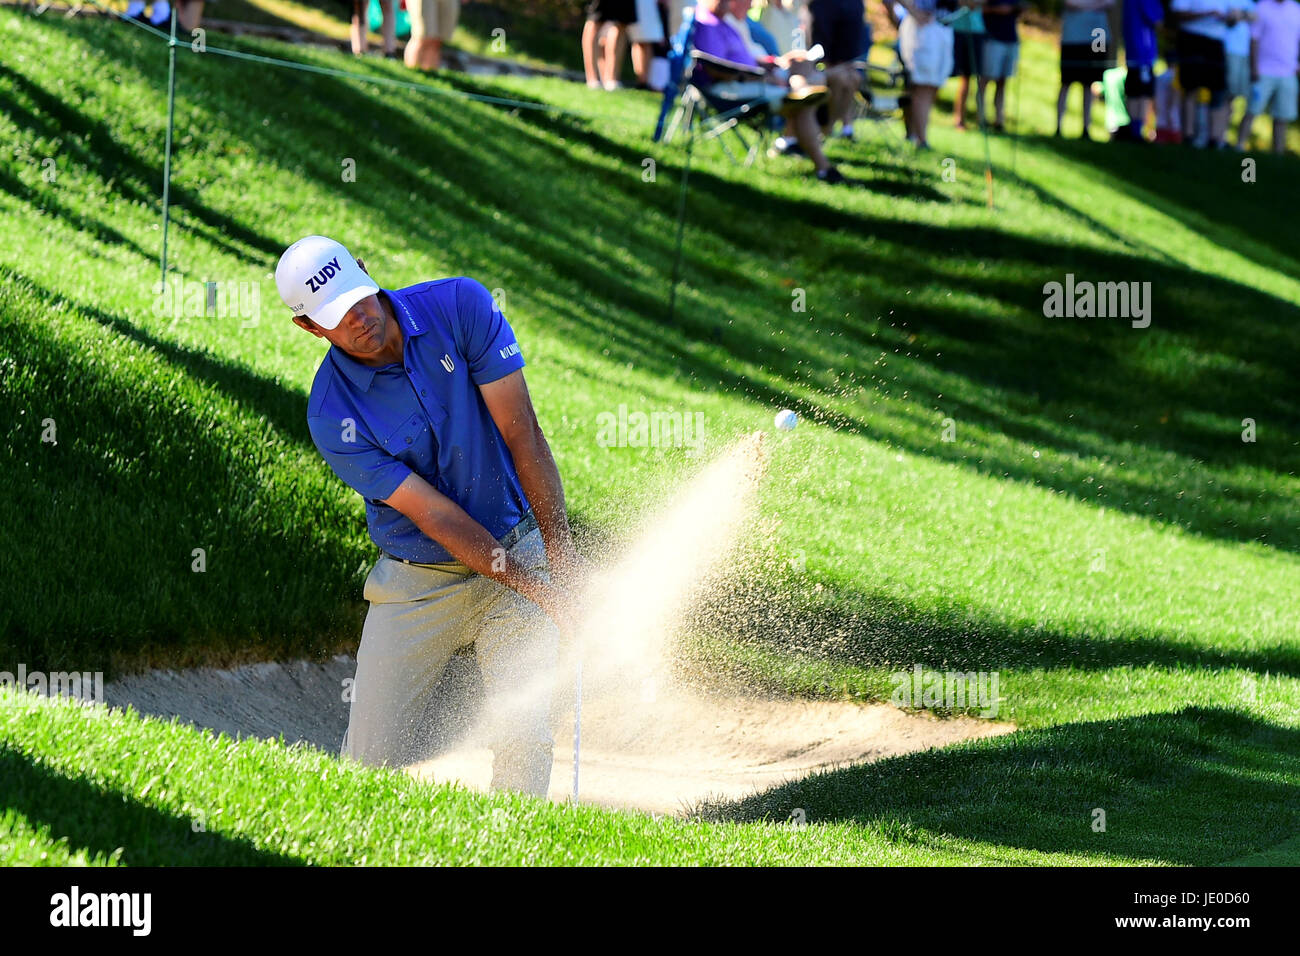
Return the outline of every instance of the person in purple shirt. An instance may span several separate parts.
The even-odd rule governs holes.
[[[1238,149],[1246,150],[1254,117],[1266,113],[1272,117],[1272,152],[1279,154],[1285,152],[1286,126],[1297,119],[1300,90],[1297,73],[1300,68],[1300,4],[1293,0],[1260,0],[1256,7],[1256,19],[1252,26],[1251,63],[1252,86],[1247,108],[1238,131]]]
[[[701,0],[696,8],[693,41],[695,50],[723,63],[715,63],[705,60],[696,64],[692,79],[711,99],[723,105],[762,102],[783,115],[800,148],[814,163],[816,178],[822,182],[841,183],[845,179],[826,157],[821,144],[821,131],[816,118],[816,106],[826,100],[828,92],[823,74],[818,73],[799,50],[777,57],[766,57],[760,63],[738,32],[724,20],[728,0]]]
[[[1116,132],[1115,139],[1119,141],[1146,142],[1144,130],[1153,99],[1155,87],[1154,70],[1157,58],[1157,31],[1163,19],[1163,6],[1160,0],[1124,0],[1123,16],[1126,74],[1124,87],[1126,107],[1130,117],[1130,124]]]

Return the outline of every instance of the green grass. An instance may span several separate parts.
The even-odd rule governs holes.
[[[183,725],[0,690],[0,773],[6,809],[0,816],[0,859],[13,864],[169,865],[597,865],[624,864],[685,865],[1122,865],[1220,862],[1277,843],[1300,826],[1300,808],[1286,797],[1300,782],[1294,735],[1227,711],[1185,712],[1102,726],[1080,725],[883,761],[783,788],[741,805],[741,819],[677,820],[422,784],[394,771],[367,770],[310,749],[211,736]],[[1105,832],[1093,830],[1096,808],[1106,809]],[[806,827],[787,822],[795,807],[805,810]],[[1245,805],[1276,808],[1268,814],[1240,813]]]
[[[804,784],[820,842],[761,828],[687,830],[716,853],[848,853],[913,862],[1086,859],[1212,863],[1267,851],[1294,863],[1295,771],[1300,675],[1295,596],[1300,590],[1300,412],[1292,379],[1300,354],[1300,268],[1285,211],[1300,199],[1293,158],[1258,157],[1257,182],[1242,183],[1238,156],[1048,140],[1053,49],[1028,43],[1021,119],[1032,135],[992,141],[997,211],[985,208],[982,141],[935,120],[933,154],[908,153],[891,127],[831,149],[858,188],[830,191],[792,160],[734,168],[711,143],[695,150],[677,315],[666,312],[683,149],[649,142],[656,100],[636,93],[600,94],[557,81],[432,80],[433,96],[181,52],[170,257],[185,279],[258,283],[260,320],[155,314],[166,48],[128,26],[34,18],[3,10],[0,31],[23,42],[0,68],[0,223],[19,240],[0,249],[0,468],[11,479],[0,517],[12,532],[0,556],[0,667],[110,671],[129,664],[320,654],[357,640],[361,581],[373,555],[357,503],[317,458],[304,425],[305,396],[322,348],[287,322],[269,277],[282,248],[313,230],[342,237],[386,286],[463,273],[502,290],[528,360],[529,384],[563,472],[574,519],[590,542],[617,537],[633,516],[696,466],[682,454],[598,447],[595,415],[619,406],[705,412],[710,451],[793,406],[806,423],[776,442],[762,504],[771,543],[697,639],[709,664],[791,693],[888,699],[890,672],[922,666],[1000,672],[1003,717],[1031,731]],[[995,782],[1034,762],[1061,770],[1082,806],[1117,806],[1128,781],[1144,791],[1127,805],[1144,832],[1095,847],[1090,829],[1065,838],[1081,810],[1034,803],[1054,774],[1028,773],[1017,825],[990,819],[965,779]],[[1153,324],[1044,318],[1042,286],[1069,273],[1094,281],[1151,281]],[[901,765],[932,776],[941,806],[922,811],[916,790],[884,803],[857,797],[861,775],[887,782]],[[401,66],[269,43],[221,41],[238,48],[408,80]],[[46,736],[10,768],[35,763],[73,784],[69,801],[87,800],[88,771]],[[1216,838],[1199,832],[1232,798],[1282,807]],[[58,820],[39,838],[31,808],[7,819],[17,844],[60,858]],[[511,95],[584,112],[574,117],[467,102],[463,92]],[[1158,800],[1182,800],[1177,832],[1162,832]],[[784,791],[732,813],[780,812]],[[458,813],[515,805],[466,795]],[[39,441],[45,419],[56,422],[58,445]],[[1258,442],[1240,440],[1245,417],[1257,421]],[[110,765],[132,749],[104,741]],[[192,572],[193,549],[206,549],[206,572]],[[341,181],[343,160],[356,160],[356,183]],[[239,838],[266,849],[247,820]],[[388,854],[377,834],[363,854]]]

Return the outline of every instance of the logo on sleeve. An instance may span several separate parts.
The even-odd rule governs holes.
[[[306,284],[312,293],[318,292],[329,280],[341,271],[337,256],[322,267],[315,275],[308,277]]]
[[[517,343],[511,343],[511,344],[499,350],[499,354],[502,359],[506,359],[511,357],[520,353],[520,349]]]

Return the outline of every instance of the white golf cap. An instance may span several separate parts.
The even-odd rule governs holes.
[[[379,292],[379,286],[360,268],[355,259],[341,243],[323,236],[307,236],[292,244],[282,255],[277,266],[275,277],[280,296],[295,316],[306,316],[323,329],[335,329],[345,315],[358,301]]]

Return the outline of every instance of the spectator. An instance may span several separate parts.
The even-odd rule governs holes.
[[[628,29],[631,51],[633,69],[637,77],[637,88],[642,89],[651,89],[650,72],[654,46],[663,42],[665,38],[663,15],[659,0],[636,0],[636,20]]]
[[[363,55],[368,51],[369,19],[369,0],[354,0],[353,5],[351,27],[351,50],[354,55]],[[396,55],[396,20],[394,0],[379,0],[382,17],[381,35],[383,55],[388,58]]]
[[[1178,28],[1177,45],[1179,64],[1178,80],[1184,93],[1183,114],[1183,140],[1199,147],[1222,144],[1227,127],[1225,38],[1227,33],[1228,12],[1226,0],[1173,0],[1170,7],[1172,18]]]
[[[812,19],[812,45],[820,44],[825,51],[826,81],[829,91],[828,115],[822,127],[824,135],[831,135],[836,123],[840,123],[842,136],[852,140],[855,97],[860,81],[857,63],[865,58],[868,52],[864,45],[865,0],[810,0],[809,9]]]
[[[587,9],[587,16],[582,37],[582,44],[587,85],[593,88],[616,89],[620,85],[618,81],[622,66],[621,62],[628,25],[637,21],[636,0],[592,0]],[[602,29],[607,24],[611,24],[612,36],[606,41],[602,56],[599,41]]]
[[[966,110],[971,76],[977,77],[977,88],[982,89],[984,85],[981,67],[985,40],[985,23],[981,6],[984,0],[961,0],[961,12],[950,21],[953,29],[954,63],[953,75],[957,77],[957,86],[954,98],[954,128],[960,131],[966,131]],[[982,125],[982,108],[977,111],[977,117]]]
[[[742,5],[744,12],[742,19],[751,38],[755,42],[766,51],[766,55],[777,56],[783,55],[779,43],[774,36],[762,23],[754,3],[748,2]]]
[[[1251,81],[1250,51],[1251,47],[1251,25],[1255,19],[1255,0],[1227,0],[1228,23],[1224,42],[1225,52],[1225,81],[1226,97],[1224,106],[1225,126],[1222,138],[1226,138],[1227,127],[1230,123],[1234,102],[1240,98],[1248,101]],[[1247,102],[1245,113],[1249,113],[1249,103]]]
[[[404,60],[408,68],[429,71],[441,68],[442,46],[452,38],[457,25],[460,9],[460,0],[409,0],[407,8],[410,20],[411,34],[405,49]],[[387,11],[385,17],[385,37],[388,29]]]
[[[142,0],[131,0],[123,17],[152,25],[156,28],[164,30],[169,29],[172,7],[167,0],[159,0],[152,4],[151,12],[146,14],[147,3]],[[179,32],[188,33],[200,27],[204,6],[204,0],[179,0],[175,7]]]
[[[844,182],[843,177],[827,159],[822,149],[815,117],[815,106],[826,97],[827,89],[821,82],[823,77],[797,52],[760,62],[751,52],[744,37],[724,20],[728,0],[699,0],[696,11],[694,42],[697,51],[721,61],[742,67],[759,68],[765,71],[764,78],[745,81],[719,78],[724,72],[706,63],[700,63],[693,75],[714,99],[737,103],[763,101],[784,115],[802,151],[813,161],[817,179],[831,183]]]
[[[1082,129],[1080,138],[1092,139],[1089,131],[1093,99],[1092,83],[1099,83],[1110,58],[1111,46],[1107,11],[1115,0],[1067,0],[1062,25],[1060,68],[1061,86],[1058,97],[1056,135],[1061,137],[1070,86],[1078,82],[1082,87]]]
[[[759,22],[749,18],[751,0],[730,0],[721,8],[726,13],[721,18],[741,36],[753,57],[760,62],[766,57],[780,55],[779,47],[774,37],[763,28]]]
[[[1252,26],[1251,62],[1253,81],[1247,114],[1243,117],[1238,136],[1238,147],[1244,149],[1247,144],[1254,116],[1267,113],[1272,119],[1272,150],[1276,155],[1285,152],[1286,125],[1296,120],[1299,84],[1296,73],[1300,68],[1300,3],[1295,0],[1260,0],[1256,8],[1256,19]]]
[[[1178,89],[1174,69],[1167,69],[1157,75],[1155,79],[1154,106],[1156,118],[1156,129],[1154,142],[1178,144],[1182,142],[1181,120],[1182,94]]]
[[[1155,92],[1155,68],[1158,50],[1157,26],[1163,21],[1163,7],[1159,0],[1124,0],[1123,23],[1126,74],[1124,87],[1126,106],[1130,119],[1129,125],[1116,133],[1116,140],[1135,142],[1146,142],[1144,130]]]
[[[906,13],[899,25],[900,54],[910,79],[910,104],[907,118],[908,140],[919,149],[929,150],[928,129],[929,118],[938,89],[952,73],[954,54],[953,28],[938,20],[938,0],[899,0]]]
[[[994,83],[994,118],[993,129],[997,132],[1004,132],[1006,128],[1006,90],[1009,79],[1014,75],[1018,63],[1019,43],[1016,23],[1021,9],[1020,0],[993,0],[984,10],[985,41],[977,92],[978,117],[981,125],[986,125],[985,93],[988,83]]]
[[[901,25],[908,12],[895,0],[883,0],[882,4],[888,21],[895,28],[896,34],[892,48],[902,65],[902,75],[904,88],[908,93],[899,99],[905,128],[905,139],[912,141],[913,133],[911,99],[912,82],[906,68],[906,63],[902,61],[901,46]]]
[[[806,38],[809,32],[806,21],[808,17],[807,8],[802,0],[766,0],[759,21],[776,40],[780,56],[789,53],[795,49],[805,49],[807,45]]]

